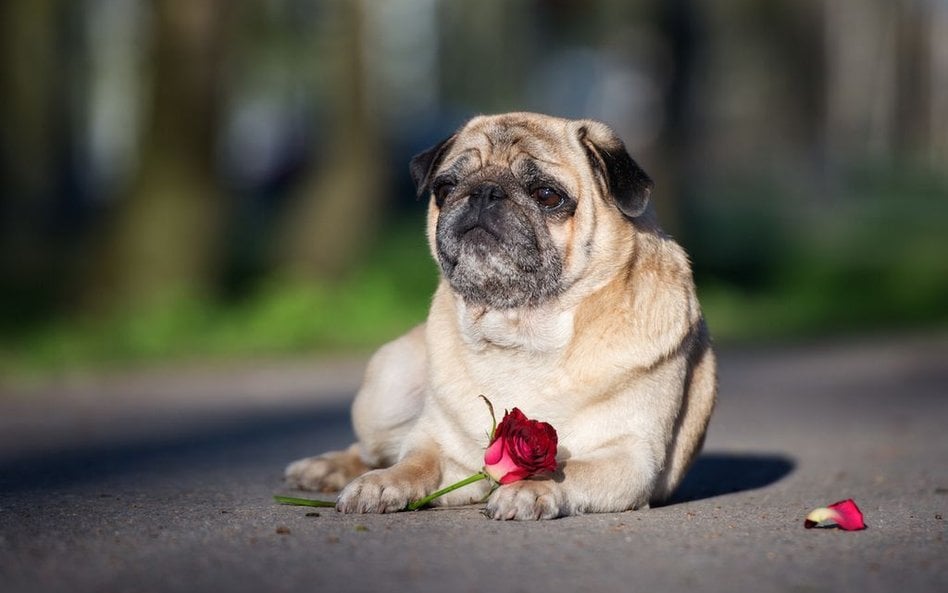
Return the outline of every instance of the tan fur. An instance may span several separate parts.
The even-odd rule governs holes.
[[[529,113],[475,118],[459,132],[441,167],[465,155],[469,175],[508,169],[523,157],[540,161],[579,203],[569,220],[549,224],[549,233],[563,260],[562,293],[536,306],[500,310],[465,302],[443,278],[436,290],[427,323],[381,349],[370,363],[365,383],[352,408],[358,447],[294,463],[286,470],[290,484],[315,489],[337,484],[342,476],[354,480],[340,494],[337,509],[348,512],[382,512],[401,509],[411,500],[480,470],[490,418],[479,394],[488,396],[498,411],[518,406],[527,416],[552,423],[560,435],[559,469],[554,479],[524,481],[500,487],[488,498],[487,513],[497,519],[531,519],[639,508],[668,498],[701,447],[716,394],[715,361],[694,289],[689,263],[682,249],[660,231],[651,212],[629,221],[603,196],[604,183],[589,164],[578,130],[584,126],[593,142],[617,142],[609,129],[597,122],[561,120]],[[489,484],[480,481],[437,500],[438,504],[470,503],[484,498]],[[432,202],[428,217],[428,236],[433,246],[439,212]],[[354,457],[368,466],[381,468],[356,479]]]

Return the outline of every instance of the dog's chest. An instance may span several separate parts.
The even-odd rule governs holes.
[[[491,400],[498,414],[515,407],[548,421],[563,421],[614,381],[614,374],[622,370],[612,359],[612,349],[590,358],[582,348],[576,350],[575,310],[479,311],[462,306],[456,308],[457,317],[433,315],[429,320],[429,333],[440,340],[440,347],[429,347],[429,393],[454,420],[481,435],[485,408],[478,396],[483,395]]]
[[[457,352],[459,356],[446,363],[454,367],[447,375],[452,378],[440,386],[444,390],[441,395],[450,399],[454,406],[482,394],[489,398],[499,411],[514,407],[537,411],[553,407],[560,408],[557,412],[566,412],[563,395],[575,391],[576,370],[564,360],[563,353],[573,337],[573,315],[569,313],[543,315],[492,311],[475,319],[462,319],[462,335],[463,345]]]
[[[519,310],[501,311],[493,310],[481,312],[463,307],[459,312],[461,334],[466,346],[476,352],[495,349],[514,350],[525,353],[542,355],[560,350],[566,346],[572,337],[573,329],[573,313],[569,311],[548,311],[540,309],[525,311]]]

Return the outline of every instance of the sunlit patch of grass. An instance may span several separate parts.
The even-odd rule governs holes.
[[[264,281],[253,293],[235,302],[188,298],[171,299],[130,312],[94,319],[59,319],[0,343],[0,373],[31,374],[91,368],[124,366],[184,359],[218,359],[326,352],[365,352],[403,333],[425,318],[436,281],[436,270],[422,238],[412,233],[399,233],[385,241],[363,266],[332,283],[273,278]]]

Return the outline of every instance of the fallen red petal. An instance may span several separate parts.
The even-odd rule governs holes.
[[[866,528],[863,515],[861,511],[852,499],[847,499],[829,505],[829,508],[835,510],[839,515],[836,520],[837,524],[844,530],[860,530]]]
[[[866,528],[862,513],[856,504],[851,498],[831,504],[827,507],[815,509],[809,513],[804,522],[804,527],[808,529],[816,526],[821,523],[832,522],[839,526],[842,530],[861,530]]]

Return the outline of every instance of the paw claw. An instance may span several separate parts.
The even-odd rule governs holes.
[[[552,483],[545,481],[535,481],[529,480],[502,486],[496,490],[489,500],[486,509],[488,516],[496,520],[536,520],[556,518],[561,515],[560,506],[557,502],[555,487]]]
[[[405,509],[411,501],[424,496],[423,488],[406,481],[398,480],[397,475],[389,470],[375,470],[362,476],[348,485],[339,496],[336,509],[344,513],[354,513],[358,514],[373,513],[385,513],[401,511]]]
[[[305,490],[325,492],[337,492],[343,489],[348,483],[367,470],[354,447],[348,450],[332,452],[317,456],[300,459],[289,464],[284,472],[285,480],[288,486]]]

